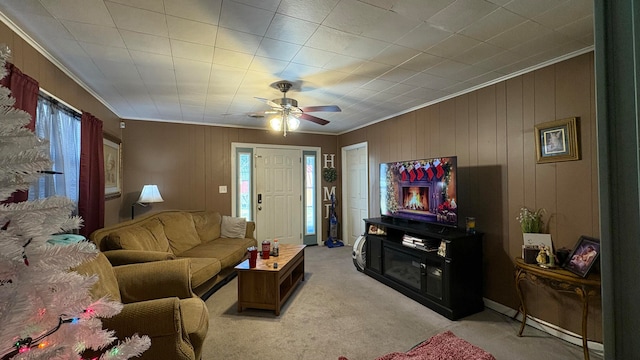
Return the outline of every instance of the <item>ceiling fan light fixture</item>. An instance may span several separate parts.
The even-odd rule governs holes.
[[[290,131],[294,131],[297,130],[300,124],[300,123],[299,119],[293,116],[288,116],[287,119],[287,127]]]
[[[277,116],[273,116],[269,121],[269,124],[272,130],[273,129],[275,131],[281,131],[282,127],[282,121],[281,117]]]

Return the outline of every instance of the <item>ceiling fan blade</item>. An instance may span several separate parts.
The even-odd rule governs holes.
[[[325,105],[323,106],[317,106],[301,107],[302,111],[307,112],[341,112],[341,110],[338,106],[334,105]]]
[[[284,108],[281,105],[274,102],[268,99],[256,97],[253,97],[256,99],[262,102],[267,104],[273,108],[280,109]]]
[[[304,113],[303,113],[299,115],[299,119],[300,118],[316,123],[320,125],[325,125],[329,123],[329,121],[324,119],[320,118]]]

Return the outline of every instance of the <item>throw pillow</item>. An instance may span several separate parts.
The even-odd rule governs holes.
[[[246,233],[246,219],[244,218],[227,216],[223,216],[221,226],[221,238],[244,238]]]

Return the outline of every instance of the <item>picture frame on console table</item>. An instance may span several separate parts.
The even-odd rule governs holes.
[[[573,250],[565,262],[563,268],[582,277],[586,277],[594,265],[598,260],[600,252],[600,243],[598,239],[585,236],[581,236]]]
[[[537,162],[538,164],[564,161],[579,160],[580,156],[578,140],[577,125],[577,117],[563,119],[547,122],[535,125],[535,134]]]
[[[105,199],[116,198],[122,195],[122,144],[121,140],[114,136],[107,133],[103,133],[103,149],[104,165],[105,187]]]

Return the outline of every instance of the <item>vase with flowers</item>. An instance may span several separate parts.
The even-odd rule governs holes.
[[[546,209],[542,208],[536,210],[532,210],[526,207],[521,207],[519,214],[516,218],[520,223],[523,234],[523,239],[524,243],[523,248],[523,252],[526,252],[528,249],[540,253],[536,257],[536,262],[541,265],[546,266],[554,266],[555,262],[551,240],[551,235],[543,233],[544,229],[544,221],[543,217],[546,213]]]

